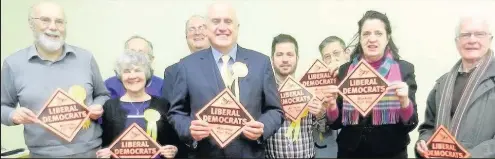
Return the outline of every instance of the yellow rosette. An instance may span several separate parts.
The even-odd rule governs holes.
[[[146,133],[156,141],[157,137],[157,124],[156,124],[159,119],[160,121],[160,116],[161,116],[159,112],[153,109],[147,109],[144,113],[144,117],[147,122],[146,130],[147,129]]]
[[[73,85],[75,86],[71,86],[68,91],[68,94],[78,102],[82,104],[86,104],[84,102],[86,98],[87,92],[86,94],[86,90],[82,86],[78,85]],[[82,129],[88,129],[91,123],[90,119],[86,119],[83,124]]]
[[[303,112],[301,117],[291,123],[286,134],[286,138],[287,137],[294,142],[295,141],[299,138],[301,130],[301,119],[308,116],[309,110],[309,108],[306,108]]]
[[[246,64],[239,62],[235,62],[232,66],[234,82],[235,84],[235,93],[236,99],[239,103],[240,101],[240,90],[239,82],[238,82],[240,77],[245,77],[248,73],[248,69],[246,65]]]

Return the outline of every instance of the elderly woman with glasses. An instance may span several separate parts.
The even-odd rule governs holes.
[[[158,132],[148,134],[162,146],[160,149],[160,155],[167,158],[175,158],[178,151],[177,145],[180,143],[177,134],[173,128],[168,122],[166,116],[169,106],[168,102],[164,100],[149,94],[145,91],[145,85],[149,82],[152,75],[149,59],[145,54],[134,52],[126,52],[117,59],[116,68],[117,77],[121,80],[126,91],[122,97],[108,100],[103,106],[104,112],[102,116],[101,126],[103,130],[102,141],[102,149],[97,152],[97,157],[110,157],[111,153],[108,146],[118,138],[120,134],[126,130],[131,124],[136,123],[144,130],[156,128],[148,132]],[[146,112],[152,112],[155,116],[150,117]]]

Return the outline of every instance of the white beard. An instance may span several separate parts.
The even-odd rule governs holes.
[[[47,51],[49,52],[53,52],[60,49],[64,44],[65,43],[61,36],[62,35],[58,32],[54,32],[46,31],[47,34],[58,35],[60,38],[60,40],[53,40],[48,37],[45,33],[40,33],[38,34],[36,39],[37,43]]]

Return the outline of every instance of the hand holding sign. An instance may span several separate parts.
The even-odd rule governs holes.
[[[14,123],[15,124],[27,124],[36,123],[38,120],[36,116],[30,109],[23,107],[19,107],[13,112],[12,116],[12,120]]]
[[[335,77],[336,71],[332,68],[334,68],[334,66],[330,67],[324,64],[321,60],[317,59],[300,80],[299,82],[309,90],[313,93],[316,94],[316,98],[320,99],[318,100],[323,100],[323,98],[322,94],[317,93],[318,90],[321,90],[330,85],[338,85],[339,82],[336,76]]]
[[[363,59],[361,59],[352,70],[348,74],[343,81],[339,86],[339,92],[347,102],[349,102],[356,110],[360,112],[361,116],[366,116],[372,111],[374,106],[378,103],[387,92],[388,82],[385,78]]]
[[[426,144],[426,148],[423,147],[423,156],[427,158],[467,158],[471,155],[470,154],[462,145],[457,142],[455,137],[451,135],[447,128],[446,128],[442,125],[440,125],[437,129],[435,133],[431,136],[429,140]]]
[[[401,107],[405,108],[406,107],[408,106],[410,101],[409,100],[408,94],[409,90],[407,83],[400,81],[395,81],[397,82],[392,82],[388,88],[390,90],[396,90],[396,94],[399,98],[400,104],[401,102]]]
[[[102,105],[96,104],[91,106],[87,109],[90,111],[90,118],[94,120],[96,120],[101,117],[101,116],[103,113],[103,109]]]
[[[200,120],[193,120],[192,122],[191,120],[191,125],[189,129],[190,129],[191,135],[195,141],[199,141],[209,136],[211,131],[210,127],[208,127],[208,123],[204,121]]]
[[[252,140],[257,140],[258,138],[262,136],[263,132],[264,124],[260,122],[256,121],[252,120],[254,121],[248,122],[247,121],[246,126],[244,130],[243,131],[244,135],[248,138]]]
[[[171,145],[165,145],[167,146],[162,146],[159,151],[160,151],[160,153],[163,157],[168,158],[174,158],[178,150],[179,149],[175,146]]]
[[[323,111],[324,113],[325,108],[322,104],[322,102],[315,98],[314,98],[308,103],[309,113],[310,113],[314,115],[318,118],[319,118],[324,114]]]
[[[332,85],[330,86],[328,86],[327,89],[323,89],[322,91],[323,97],[324,95],[323,105],[328,109],[334,110],[336,107],[336,98],[337,100],[339,89],[338,91],[338,86]]]
[[[84,104],[73,98],[67,93],[61,89],[57,89],[51,97],[47,101],[43,108],[41,108],[37,117],[41,125],[68,142],[71,142],[73,138],[77,135],[78,131],[83,127],[83,123],[89,119],[89,110]]]
[[[110,158],[112,154],[110,148],[103,148],[105,149],[101,149],[96,152],[96,154],[97,158]]]
[[[132,123],[125,131],[120,134],[109,147],[112,154],[113,158],[154,158],[160,154],[161,145],[147,134],[137,123]],[[160,134],[165,136],[168,134]]]
[[[425,141],[424,140],[420,140],[420,141],[416,143],[416,151],[423,157],[427,157],[425,156],[428,151],[428,148]]]

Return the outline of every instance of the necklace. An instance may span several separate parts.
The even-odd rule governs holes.
[[[133,107],[134,107],[136,111],[136,115],[140,115],[140,112],[138,108],[142,108],[143,106],[146,102],[147,101],[143,101],[139,107],[136,107],[133,103],[135,102],[130,102]]]

